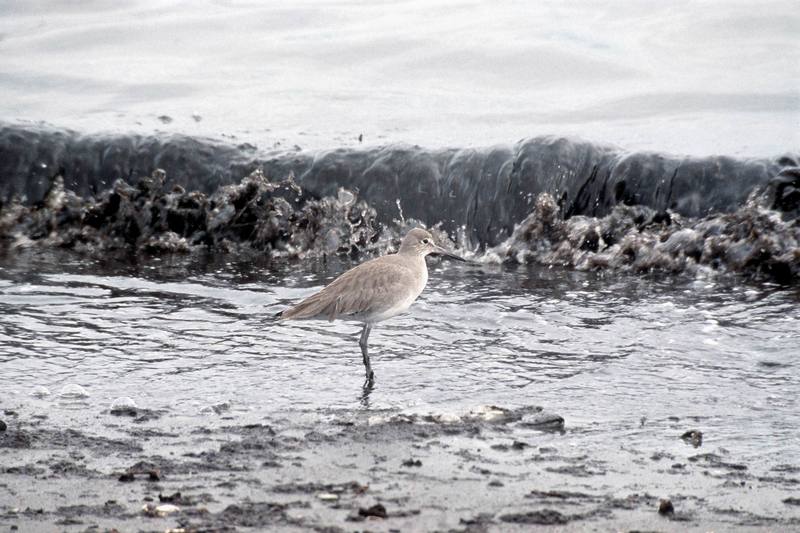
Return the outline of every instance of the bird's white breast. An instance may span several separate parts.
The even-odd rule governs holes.
[[[415,284],[408,286],[406,291],[389,307],[385,310],[369,317],[369,322],[379,322],[403,313],[408,310],[413,303],[419,296],[426,286],[428,278],[427,266],[424,262],[424,258],[420,258],[423,262],[423,267],[421,271],[421,275],[415,276]]]

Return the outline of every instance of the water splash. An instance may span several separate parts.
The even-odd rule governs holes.
[[[668,211],[658,211],[642,206],[617,206],[609,215],[600,218],[581,216],[562,219],[556,200],[547,193],[538,196],[532,213],[517,226],[511,238],[488,252],[488,257],[507,262],[565,266],[583,270],[620,270],[642,273],[653,271],[696,274],[701,271],[732,272],[756,279],[768,279],[783,283],[791,283],[800,280],[800,227],[796,220],[784,220],[781,214],[766,207],[761,196],[752,195],[744,206],[731,213],[720,214],[699,219],[684,217]]]
[[[210,195],[176,186],[165,190],[166,173],[158,169],[148,178],[139,181],[135,186],[121,180],[95,197],[83,198],[65,188],[62,176],[55,177],[42,202],[29,207],[18,201],[0,207],[0,235],[2,246],[8,250],[35,246],[73,249],[93,256],[114,250],[137,253],[184,253],[199,249],[211,249],[224,252],[234,252],[251,249],[264,251],[277,258],[295,258],[334,253],[349,253],[356,247],[365,247],[376,235],[373,226],[375,211],[349,191],[342,190],[338,196],[315,199],[304,197],[291,174],[281,182],[273,183],[260,171],[253,172],[236,185],[223,186]]]
[[[223,186],[210,195],[177,187],[165,188],[166,173],[159,170],[134,185],[121,180],[95,197],[83,198],[66,189],[61,175],[56,177],[41,202],[29,207],[17,201],[0,207],[0,250],[12,251],[21,248],[66,248],[97,257],[111,251],[138,254],[188,253],[208,250],[225,253],[257,252],[272,260],[291,261],[340,255],[355,259],[395,251],[402,236],[413,227],[426,226],[422,221],[402,216],[385,223],[378,222],[379,213],[352,191],[340,187],[334,196],[315,198],[298,187],[291,173],[280,182],[272,182],[260,171],[254,171],[237,184]],[[694,275],[729,273],[793,284],[800,279],[800,224],[788,209],[776,210],[775,200],[785,209],[794,206],[798,176],[789,173],[774,180],[774,190],[753,192],[743,206],[733,211],[696,218],[640,205],[618,204],[604,217],[570,214],[554,196],[544,192],[533,198],[530,212],[502,244],[483,250],[469,238],[469,229],[463,225],[451,236],[442,221],[429,227],[438,242],[482,263],[533,263],[587,270],[683,273]]]

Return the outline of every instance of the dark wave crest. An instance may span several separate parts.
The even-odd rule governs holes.
[[[116,248],[153,251],[184,251],[200,246],[229,251],[245,246],[288,258],[317,252],[355,254],[375,250],[378,242],[385,244],[414,219],[457,238],[465,249],[490,250],[487,256],[509,261],[531,261],[591,269],[693,271],[697,265],[786,281],[798,278],[798,218],[800,214],[800,172],[797,155],[748,160],[727,157],[683,158],[652,153],[626,153],[611,147],[560,138],[526,139],[509,148],[427,150],[414,146],[391,146],[359,150],[343,149],[313,154],[290,152],[265,153],[248,144],[236,146],[186,137],[87,136],[68,131],[7,126],[0,129],[0,231],[7,248],[35,243],[89,250]]]

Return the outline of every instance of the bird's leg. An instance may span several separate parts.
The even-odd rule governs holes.
[[[363,357],[363,362],[365,367],[366,375],[365,387],[372,385],[374,378],[374,374],[371,367],[368,351],[368,339],[372,326],[369,324],[365,324],[359,341]]]

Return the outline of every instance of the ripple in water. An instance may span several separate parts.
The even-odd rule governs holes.
[[[57,397],[100,405],[125,405],[168,411],[190,417],[225,416],[251,417],[288,410],[310,413],[341,409],[428,413],[449,420],[486,404],[506,407],[538,405],[565,418],[567,429],[589,443],[619,431],[646,444],[653,436],[639,428],[642,419],[666,425],[672,416],[702,427],[707,439],[721,439],[748,456],[761,457],[765,446],[800,456],[793,429],[800,425],[797,401],[798,294],[795,290],[757,284],[744,288],[713,281],[612,276],[544,268],[441,264],[432,266],[429,285],[410,313],[379,325],[373,334],[376,387],[367,398],[362,393],[363,372],[357,341],[360,326],[343,322],[274,323],[275,312],[318,289],[350,265],[314,264],[294,270],[260,271],[248,263],[200,263],[187,260],[164,260],[140,267],[46,260],[43,264],[9,260],[0,271],[0,355],[7,387],[13,395],[45,397],[47,389],[60,391]],[[673,431],[679,434],[686,429],[681,421]]]

